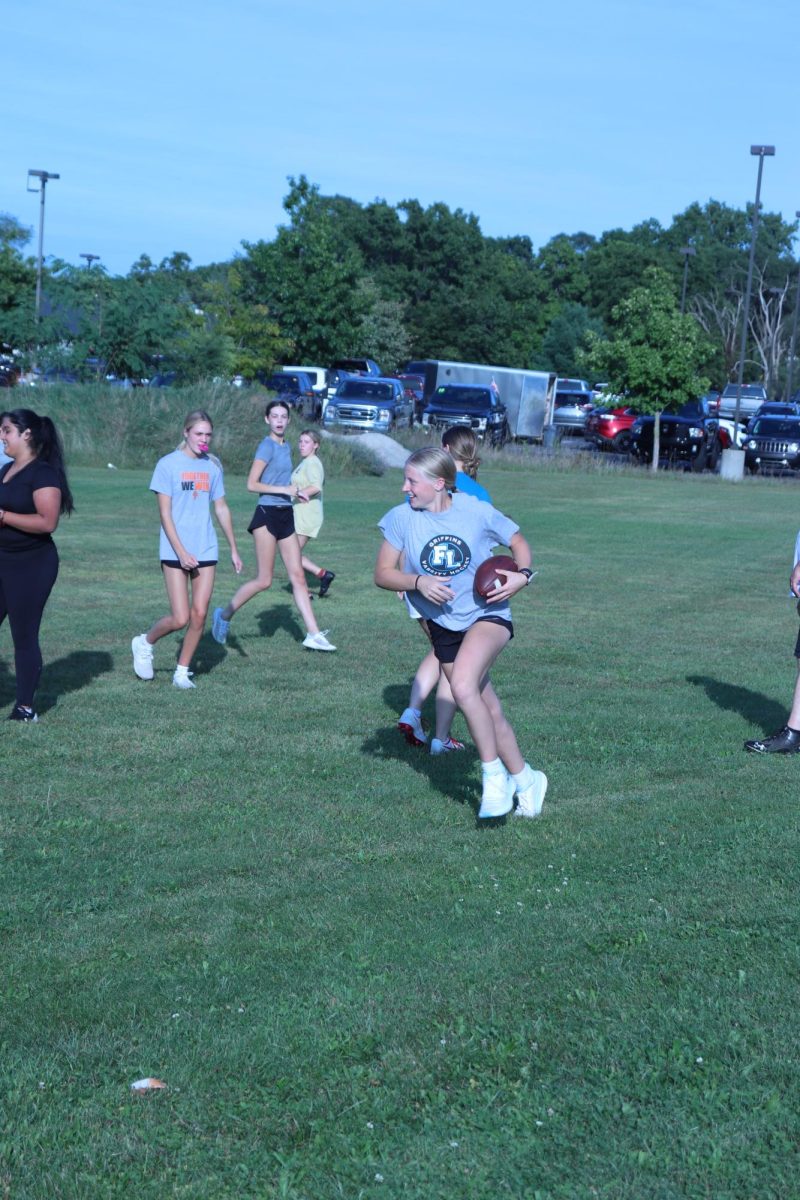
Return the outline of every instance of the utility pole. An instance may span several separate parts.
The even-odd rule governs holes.
[[[37,326],[40,323],[41,315],[43,244],[46,185],[49,180],[55,180],[60,178],[60,174],[39,170],[29,169],[27,191],[40,193],[40,211],[37,265],[37,278],[35,308]],[[31,177],[39,180],[39,186],[34,187],[30,186]]]

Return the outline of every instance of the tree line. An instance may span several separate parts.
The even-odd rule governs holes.
[[[675,396],[735,378],[753,213],[714,201],[691,205],[665,228],[654,219],[599,235],[560,233],[536,251],[527,236],[487,237],[473,214],[438,203],[425,208],[416,201],[358,203],[343,196],[325,196],[303,175],[290,181],[284,204],[286,219],[272,239],[245,243],[231,261],[196,267],[182,251],[157,264],[143,254],[125,276],[111,276],[99,266],[77,267],[55,259],[45,263],[41,317],[35,322],[35,260],[24,252],[32,233],[11,216],[0,216],[0,341],[42,366],[71,370],[82,379],[101,372],[136,379],[169,369],[182,381],[239,375],[251,379],[286,361],[326,365],[339,356],[366,355],[391,372],[411,357],[483,362],[604,378],[632,393],[654,387]],[[744,378],[764,381],[771,396],[781,394],[786,382],[798,267],[791,250],[797,227],[774,214],[761,213]]]

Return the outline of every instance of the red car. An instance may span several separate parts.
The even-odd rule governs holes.
[[[610,410],[596,409],[588,415],[584,431],[584,438],[594,443],[598,448],[610,450],[620,453],[628,453],[630,446],[630,429],[639,414],[630,406]]]

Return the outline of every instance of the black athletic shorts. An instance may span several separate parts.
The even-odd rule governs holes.
[[[184,570],[186,574],[191,574],[197,569],[201,567],[209,567],[218,565],[217,560],[199,561],[196,568],[189,570],[182,567],[179,561],[175,560],[160,560],[162,567]]]
[[[798,631],[798,635],[795,647],[794,654],[796,658],[800,659],[800,631]],[[800,611],[800,606],[798,606],[798,607]]]
[[[293,505],[276,505],[268,506],[258,505],[248,529],[251,534],[257,529],[263,527],[278,541],[288,538],[295,533]]]
[[[427,625],[436,658],[441,663],[449,664],[454,662],[467,630],[451,630],[427,618]],[[477,618],[478,621],[485,621],[500,625],[509,631],[509,641],[514,637],[513,623],[503,618],[488,615]]]

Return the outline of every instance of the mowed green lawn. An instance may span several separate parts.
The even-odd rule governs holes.
[[[4,725],[0,838],[2,950],[0,1196],[20,1197],[439,1197],[622,1198],[798,1196],[799,759],[747,757],[741,741],[782,724],[791,692],[797,616],[786,596],[800,492],[789,482],[499,467],[481,474],[499,506],[517,518],[533,543],[539,579],[515,601],[516,637],[493,674],[526,754],[551,780],[542,820],[476,826],[480,771],[473,749],[437,760],[405,746],[394,727],[425,642],[397,599],[371,584],[379,516],[399,498],[400,474],[330,481],[318,559],[338,573],[328,599],[314,603],[339,652],[307,653],[284,575],[237,616],[227,648],[202,641],[194,693],[170,686],[177,638],[158,645],[153,683],[134,678],[128,644],[165,609],[148,472],[74,471],[77,513],[58,530],[63,571],[46,616],[39,726]],[[243,479],[228,476],[229,495],[248,568],[253,564]],[[0,630],[0,701],[13,702],[9,632]],[[151,1074],[169,1086],[161,1093],[132,1095],[129,1084]],[[233,571],[223,563],[215,596],[221,604],[233,591]]]

